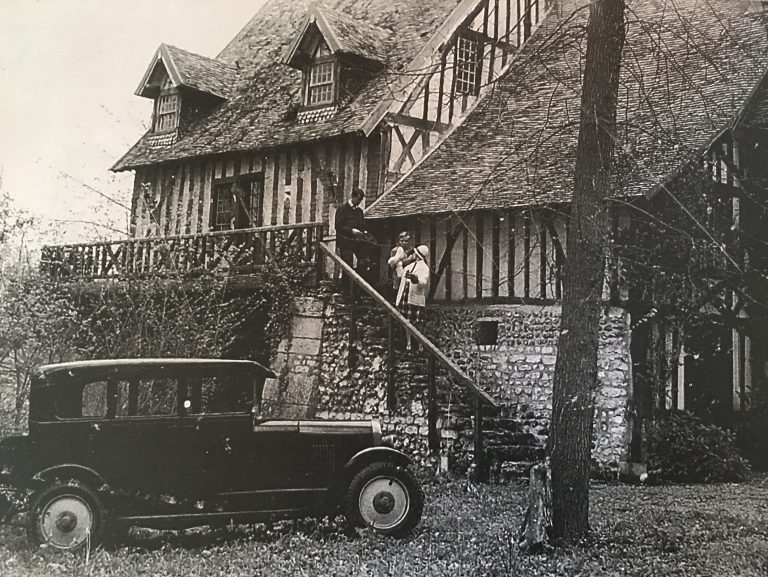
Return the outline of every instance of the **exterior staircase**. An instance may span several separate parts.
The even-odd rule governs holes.
[[[481,432],[483,443],[482,471],[478,471],[477,478],[501,483],[520,477],[527,477],[532,466],[544,459],[545,446],[548,424],[535,418],[533,414],[512,415],[502,406],[500,412],[493,414],[483,413]],[[443,449],[449,453],[470,452],[474,442],[474,416],[471,409],[471,398],[465,394],[464,403],[449,400],[445,391],[451,386],[451,377],[447,369],[436,364],[438,418],[444,430],[451,430],[449,434],[442,432]],[[412,390],[427,390],[429,386],[429,353],[420,347],[407,351],[404,331],[396,326],[394,344],[396,357],[394,381],[398,383],[407,383]],[[388,346],[388,331],[381,308],[370,297],[361,297],[356,301],[357,334],[358,346],[367,349],[375,348],[386,350]],[[336,314],[343,324],[348,323],[351,312],[350,299],[340,299],[336,305]]]
[[[512,415],[492,399],[424,335],[412,325],[375,290],[358,276],[356,297],[343,297],[332,293],[330,285],[322,286],[318,297],[302,297],[295,300],[295,311],[288,334],[279,345],[274,368],[279,377],[265,382],[262,412],[283,418],[314,418],[322,379],[324,314],[327,303],[333,304],[335,323],[349,328],[349,364],[355,366],[355,350],[378,350],[395,360],[387,365],[389,384],[386,399],[390,415],[407,415],[407,403],[418,397],[429,405],[429,447],[432,452],[447,455],[456,463],[469,465],[467,454],[473,454],[475,479],[499,482],[527,474],[533,464],[543,460],[546,426],[529,415]],[[413,350],[406,350],[406,331],[410,332]],[[404,385],[408,388],[408,399],[398,399]]]

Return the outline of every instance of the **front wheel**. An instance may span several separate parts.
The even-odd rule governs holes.
[[[44,488],[34,497],[29,513],[27,532],[31,541],[40,545],[47,545],[56,549],[73,551],[81,549],[86,546],[95,546],[100,539],[103,517],[103,509],[97,495],[85,485],[75,480],[70,480],[65,482],[57,481]]]
[[[381,534],[397,536],[402,536],[410,532],[420,520],[424,502],[424,495],[418,483],[408,470],[390,462],[377,462],[364,468],[354,476],[349,486],[345,500],[345,510],[348,521],[356,527],[368,527]]]

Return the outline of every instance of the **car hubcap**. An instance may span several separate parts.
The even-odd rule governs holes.
[[[42,509],[39,520],[41,533],[45,542],[56,548],[67,549],[75,547],[81,544],[88,538],[93,524],[93,514],[90,507],[82,498],[72,495],[66,495],[54,498]]]
[[[359,499],[359,509],[363,519],[369,526],[378,529],[387,529],[395,527],[406,517],[409,509],[409,494],[404,485],[396,479],[391,477],[378,477],[368,482],[361,491]]]

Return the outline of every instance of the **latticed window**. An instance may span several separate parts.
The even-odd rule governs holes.
[[[178,125],[178,94],[165,94],[159,96],[156,103],[155,132],[162,132],[176,129]]]
[[[455,90],[456,94],[475,94],[479,93],[480,83],[482,57],[481,50],[481,43],[479,39],[467,36],[459,36],[457,40],[456,51],[456,67]]]
[[[245,176],[228,178],[214,185],[212,198],[210,223],[211,229],[216,231],[238,229],[254,228],[262,226],[263,194],[263,177],[255,175],[247,175]]]
[[[308,104],[312,106],[332,103],[334,99],[334,61],[315,63],[311,66],[308,91]]]
[[[214,187],[214,198],[212,218],[212,227],[214,231],[229,230],[234,228],[233,216],[234,202],[231,183]]]

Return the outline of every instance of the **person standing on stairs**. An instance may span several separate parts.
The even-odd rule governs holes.
[[[421,245],[414,250],[413,262],[404,266],[404,270],[397,296],[396,303],[408,320],[420,329],[425,319],[426,305],[426,296],[428,291],[430,279],[429,250],[427,246]],[[406,333],[406,350],[412,350],[411,334]]]
[[[365,242],[368,237],[363,210],[359,207],[365,196],[364,191],[356,187],[352,192],[350,199],[337,210],[335,218],[336,241],[340,258],[350,266],[354,268],[354,260],[357,259],[359,269],[363,259]],[[344,293],[349,295],[351,291],[351,281],[346,274],[342,274],[342,288]]]
[[[397,295],[403,275],[404,263],[408,257],[413,254],[413,250],[410,246],[410,234],[406,231],[401,231],[398,236],[398,243],[392,248],[388,261],[388,265],[390,269],[390,274],[392,281],[390,287],[388,298],[394,300]]]

